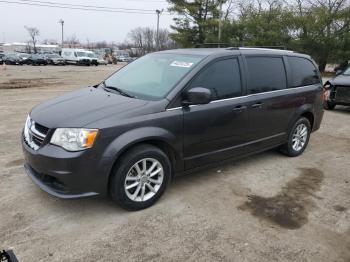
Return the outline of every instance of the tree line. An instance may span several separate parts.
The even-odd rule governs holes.
[[[144,54],[160,50],[172,49],[178,46],[170,37],[170,32],[166,29],[159,29],[157,36],[157,30],[149,27],[137,27],[129,32],[128,36],[129,44],[138,49],[139,55],[144,55]],[[128,42],[124,43],[127,45]]]
[[[218,43],[218,45],[280,47],[310,54],[318,63],[322,72],[328,62],[339,63],[350,60],[350,7],[349,0],[243,0],[167,0],[170,6],[168,10],[176,14],[170,37],[181,47],[193,47],[211,43]],[[221,39],[219,39],[219,27],[221,23]]]

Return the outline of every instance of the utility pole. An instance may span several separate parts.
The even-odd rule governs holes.
[[[159,50],[159,22],[160,16],[163,11],[163,8],[162,10],[158,10],[157,8],[156,12],[157,16],[157,23],[156,38],[156,48],[158,52]]]
[[[64,20],[60,19],[59,22],[61,25],[62,30],[61,28],[62,31],[61,32],[61,48],[63,48],[64,40]]]
[[[222,0],[220,0],[219,11],[219,23],[218,38],[218,46],[220,49],[221,45],[222,31]]]

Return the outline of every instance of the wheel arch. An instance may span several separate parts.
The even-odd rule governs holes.
[[[175,135],[164,129],[157,127],[146,127],[132,130],[123,134],[115,139],[107,148],[104,155],[107,155],[110,160],[110,165],[107,179],[109,184],[110,179],[112,174],[115,169],[118,162],[123,155],[136,146],[143,144],[148,144],[157,147],[163,151],[169,158],[171,164],[172,170],[172,176],[177,171],[183,169],[182,153],[181,149],[183,144],[179,144],[180,140],[176,139]]]
[[[304,117],[309,120],[311,128],[311,130],[313,130],[315,121],[315,116],[313,108],[311,104],[305,104],[297,110],[290,122],[288,128],[288,135],[295,123],[300,117]]]
[[[315,121],[314,115],[311,111],[307,111],[303,113],[299,116],[304,117],[309,120],[311,128],[311,130],[313,130],[314,124],[314,119]]]

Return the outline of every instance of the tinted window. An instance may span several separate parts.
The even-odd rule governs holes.
[[[202,87],[210,89],[214,100],[236,97],[241,95],[241,82],[240,75],[239,64],[237,59],[227,59],[225,60],[219,61],[212,64],[203,71],[191,82],[190,87]]]
[[[307,59],[303,58],[295,57],[288,57],[289,62],[291,69],[292,75],[292,79],[291,86],[294,87],[309,85],[315,84],[316,83],[320,83],[320,80],[318,75],[318,71],[311,61]]]
[[[271,91],[278,90],[286,88],[286,75],[283,61],[282,57],[247,57],[248,73],[248,94],[252,94]]]

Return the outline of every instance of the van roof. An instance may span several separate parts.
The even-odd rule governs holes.
[[[275,55],[279,54],[280,56],[281,54],[288,55],[299,56],[310,57],[307,55],[301,54],[290,50],[276,49],[269,48],[249,47],[230,47],[226,48],[196,48],[180,49],[176,49],[164,51],[161,51],[167,53],[172,53],[200,55],[208,56],[218,54],[223,54],[221,55],[228,54],[255,54],[259,55],[264,54]]]

